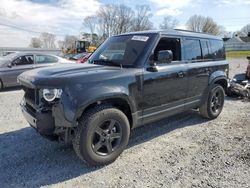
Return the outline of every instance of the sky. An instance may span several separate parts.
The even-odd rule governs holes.
[[[80,31],[90,32],[82,26],[83,19],[87,16],[94,15],[99,8],[100,7],[106,4],[123,4],[132,8],[133,8],[137,5],[148,4],[151,8],[152,20],[155,29],[159,28],[164,16],[172,16],[179,21],[177,28],[185,29],[185,25],[189,17],[195,14],[210,17],[220,25],[224,26],[227,31],[235,31],[239,30],[246,25],[250,23],[250,0],[176,0],[0,0],[0,47],[26,47],[29,45],[31,37],[38,37],[41,32],[49,32],[56,35],[57,40],[62,40],[66,34],[79,36]]]

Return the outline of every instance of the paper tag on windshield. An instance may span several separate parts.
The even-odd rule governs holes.
[[[136,35],[138,36],[133,36],[131,40],[134,40],[146,42],[147,41],[149,37],[147,36],[142,36]]]

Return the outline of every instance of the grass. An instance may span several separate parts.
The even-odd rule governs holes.
[[[247,58],[245,57],[250,56],[250,51],[230,51],[226,52],[226,57],[229,58]]]

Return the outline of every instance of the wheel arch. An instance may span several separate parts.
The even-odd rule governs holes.
[[[78,109],[76,114],[75,117],[75,122],[77,123],[79,120],[84,114],[86,112],[90,109],[96,106],[101,105],[110,105],[122,111],[127,117],[129,121],[131,129],[133,126],[134,122],[132,114],[135,110],[134,106],[127,96],[126,96],[123,94],[119,95],[113,96],[100,97],[97,99],[90,101],[87,103],[83,105]]]
[[[205,103],[208,96],[209,91],[214,84],[217,84],[223,87],[224,91],[225,92],[226,92],[228,85],[228,81],[227,77],[223,71],[217,71],[215,72],[211,75],[209,79],[209,83],[203,94],[202,100],[201,104],[204,104]]]
[[[227,77],[225,76],[219,76],[210,81],[209,85],[212,86],[210,85],[217,84],[223,87],[224,91],[226,91],[228,86],[228,84]]]

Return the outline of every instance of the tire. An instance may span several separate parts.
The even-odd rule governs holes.
[[[214,84],[211,88],[209,92],[208,96],[205,102],[199,109],[201,116],[208,119],[214,119],[217,117],[218,117],[222,110],[223,109],[224,101],[225,96],[223,87],[217,84]]]
[[[0,92],[3,88],[3,84],[0,78]]]
[[[129,122],[125,114],[121,111],[111,106],[99,106],[90,110],[84,114],[80,120],[76,131],[73,140],[73,147],[76,153],[80,159],[85,161],[89,164],[95,166],[100,166],[109,164],[116,160],[116,159],[123,151],[126,147],[128,143],[130,132],[130,127]]]

